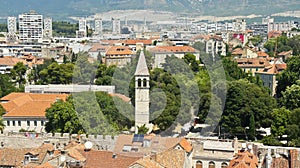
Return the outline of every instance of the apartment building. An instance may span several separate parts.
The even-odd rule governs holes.
[[[19,38],[21,42],[25,42],[29,43],[36,42],[43,37],[43,15],[41,15],[35,12],[36,11],[31,11],[28,13],[24,13],[19,15]]]

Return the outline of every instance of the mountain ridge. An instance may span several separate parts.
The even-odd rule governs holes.
[[[44,0],[2,0],[2,4],[0,7],[0,16],[4,17],[8,16],[17,15],[24,12],[28,12],[30,10],[34,10],[44,15],[62,19],[72,16],[87,16],[113,10],[124,10],[128,9],[133,10],[145,10],[143,9],[158,11],[168,11],[180,14],[191,15],[202,15],[223,16],[246,15],[256,14],[261,15],[269,15],[277,13],[296,10],[300,9],[300,0],[155,0],[83,0],[50,0],[52,1]]]

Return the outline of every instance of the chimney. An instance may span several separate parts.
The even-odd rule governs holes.
[[[115,159],[117,158],[117,155],[114,153],[113,152],[112,158]]]

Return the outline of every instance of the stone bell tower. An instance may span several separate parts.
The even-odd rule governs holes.
[[[135,127],[149,124],[149,106],[150,102],[149,95],[150,83],[149,85],[150,76],[149,71],[147,67],[145,56],[143,51],[141,51],[135,73]]]

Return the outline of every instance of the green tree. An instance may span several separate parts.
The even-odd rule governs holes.
[[[287,65],[287,69],[285,70],[277,76],[278,84],[276,89],[276,93],[277,97],[282,97],[282,92],[284,92],[288,86],[293,86],[291,85],[296,84],[297,80],[299,80],[300,72],[300,56],[294,56],[288,60]]]
[[[192,71],[197,72],[199,71],[199,61],[196,61],[196,56],[190,53],[186,53],[188,54],[185,54],[183,58],[182,58],[185,62],[186,63],[189,65],[192,70]]]
[[[89,55],[87,52],[79,52],[77,58],[76,63],[74,67],[73,78],[73,83],[82,84],[90,84],[94,83],[94,79],[95,77],[98,64],[97,62],[93,63],[91,63],[88,61]]]
[[[0,74],[0,96],[2,97],[7,95],[12,92],[18,91],[18,89],[16,89],[15,84],[12,82],[11,81],[12,79],[10,78],[12,77],[6,74]]]
[[[67,98],[69,99],[65,102],[61,101],[58,101],[51,106],[51,107],[46,110],[46,117],[48,121],[45,128],[47,132],[58,133],[83,133],[84,131],[82,126],[78,118],[71,98]]]
[[[146,134],[147,133],[149,129],[144,125],[146,124],[143,125],[139,127],[138,128],[138,134]]]
[[[283,108],[279,108],[281,109],[274,109],[272,113],[272,123],[271,127],[272,135],[276,136],[275,137],[284,135],[288,132],[286,132],[286,128],[290,121],[290,117],[291,113],[290,110]]]
[[[291,110],[298,108],[300,108],[300,80],[298,80],[298,82],[289,87],[288,85],[287,89],[281,94],[283,94],[282,101],[282,105],[283,105],[287,108]]]
[[[64,64],[60,64],[60,65],[56,62],[52,62],[47,68],[40,71],[39,73],[41,84],[68,84],[72,83],[73,74],[74,64],[70,63]]]
[[[19,88],[24,84],[26,83],[26,79],[25,76],[27,69],[27,67],[22,63],[24,62],[19,62],[15,65],[14,65],[12,70],[11,71],[13,78],[14,79],[15,79],[18,84]]]
[[[271,123],[271,114],[272,110],[276,105],[275,99],[270,96],[267,90],[263,88],[244,79],[236,81],[230,82],[227,92],[227,97],[221,123],[225,131],[240,138],[244,138],[245,127],[250,127],[250,122],[249,118],[254,114],[255,128],[265,127],[270,127]]]

